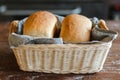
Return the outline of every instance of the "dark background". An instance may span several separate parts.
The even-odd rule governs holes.
[[[105,19],[117,20],[120,19],[120,8],[119,4],[120,0],[11,0],[13,1],[7,0],[0,0],[0,11],[1,15],[3,15],[11,17],[11,19],[21,19],[31,14],[32,12],[40,10],[47,10],[59,15],[66,16],[68,14],[74,13],[78,13],[84,15],[88,17],[96,17],[100,18]],[[75,12],[68,12],[71,10],[71,11],[75,9],[79,9],[81,11]],[[64,12],[64,13],[62,12],[63,10]],[[68,9],[69,11],[67,11]]]

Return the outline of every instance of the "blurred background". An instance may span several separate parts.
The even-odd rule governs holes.
[[[120,0],[0,0],[0,20],[6,20],[21,19],[28,16],[29,15],[34,12],[40,10],[45,10],[49,11],[58,15],[65,16],[68,14],[70,14],[75,13],[84,15],[90,18],[92,17],[96,17],[108,20],[120,20]]]

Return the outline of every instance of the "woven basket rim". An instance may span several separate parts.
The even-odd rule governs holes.
[[[90,47],[92,48],[97,47],[102,47],[100,48],[107,47],[111,47],[112,43],[113,42],[105,42],[103,43],[89,44],[33,44],[19,45],[18,47],[14,47],[11,49],[18,49],[22,48],[20,49],[25,48],[33,48],[34,49],[40,47],[44,49],[46,48],[46,49],[51,48],[55,48],[58,49],[56,48],[60,49],[58,48],[64,49],[68,49],[72,48],[76,49],[74,48],[78,49],[82,47],[83,48],[87,47],[85,48]]]

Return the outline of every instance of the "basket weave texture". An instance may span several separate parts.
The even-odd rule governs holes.
[[[69,43],[65,44],[60,44],[60,42],[59,41],[64,42],[60,40],[62,39],[58,39],[57,44],[47,44],[43,43],[37,44],[25,44],[28,43],[30,41],[37,39],[31,36],[19,34],[22,33],[23,25],[26,19],[27,18],[25,18],[18,23],[17,29],[18,29],[17,31],[10,34],[8,39],[10,47],[11,47],[14,53],[18,64],[21,70],[26,71],[42,72],[49,73],[56,73],[60,74],[73,73],[79,74],[80,73],[84,74],[87,73],[93,73],[98,72],[102,69],[108,53],[111,47],[113,39],[114,40],[117,36],[118,34],[119,33],[108,30],[104,30],[100,28],[99,29],[98,21],[100,21],[95,19],[95,18],[92,20],[94,27],[91,32],[91,42],[73,44],[71,43],[70,45]],[[56,16],[58,20],[57,24],[58,26],[58,33],[60,29],[62,21],[64,18],[65,17],[57,16]],[[92,42],[97,40],[99,42]],[[16,26],[11,26],[14,28]],[[46,41],[45,39],[44,43]],[[97,21],[97,25],[96,23]],[[14,33],[16,34],[13,34]]]
[[[104,62],[105,62],[107,55],[111,46],[112,42],[104,42],[106,43],[88,44],[33,44],[21,45],[17,47],[13,48],[12,48],[14,52],[16,59],[21,70],[26,71],[44,72],[49,73],[61,73],[59,74],[74,73],[78,74],[81,73],[91,73],[100,72],[98,71],[102,70]]]

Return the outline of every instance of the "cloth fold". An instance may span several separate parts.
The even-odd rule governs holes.
[[[8,38],[9,46],[12,48],[16,47],[20,45],[23,45],[27,42],[34,39],[33,38],[33,37],[25,35],[21,35],[14,33],[11,34],[10,33]]]
[[[106,30],[102,29],[99,25],[99,19],[96,17],[91,18],[90,19],[92,22],[92,26],[91,37],[91,41],[98,41],[107,42],[112,41],[117,38],[118,34],[117,32],[110,30]]]
[[[119,33],[109,30],[104,30],[100,28],[96,27],[95,26],[92,30],[91,35],[91,41],[95,41],[94,40],[106,42],[113,41],[115,38],[116,40],[116,38],[118,34]]]
[[[43,38],[37,37],[33,37],[26,35],[21,35],[14,33],[13,33],[9,35],[8,40],[9,44],[11,48],[18,47],[19,45],[32,44],[63,44],[63,42],[62,38]]]

